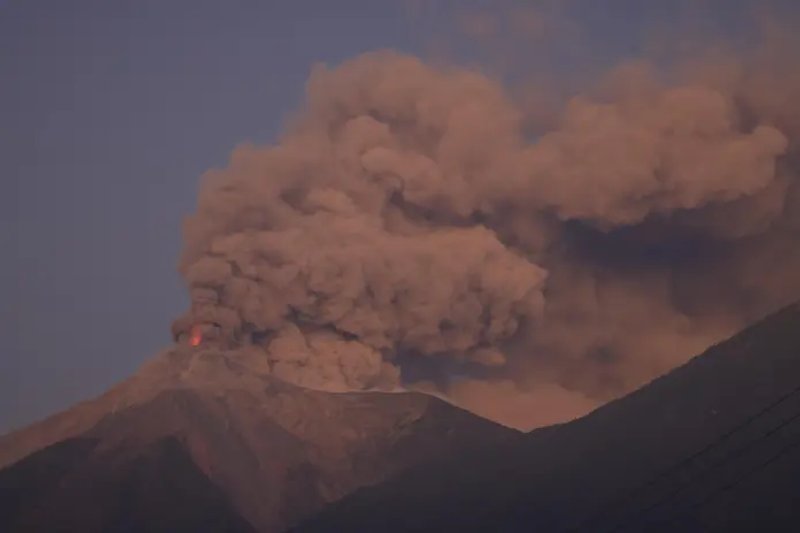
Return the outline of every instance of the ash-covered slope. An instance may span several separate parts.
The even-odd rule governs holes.
[[[250,527],[260,531],[281,531],[359,487],[383,481],[411,465],[436,460],[452,453],[522,436],[429,396],[411,393],[330,393],[297,388],[259,371],[256,361],[239,354],[179,347],[157,358],[134,377],[100,397],[0,440],[0,459],[10,465],[0,472],[0,486],[5,494],[18,494],[11,504],[5,502],[0,513],[0,531],[104,531],[132,524],[173,524],[156,530],[176,530],[206,516],[208,523],[224,524],[215,530],[245,531]],[[153,501],[142,488],[142,478],[149,484],[174,487]],[[157,465],[166,462],[172,465],[159,476]],[[187,507],[195,507],[196,514],[187,513]]]
[[[96,439],[69,439],[39,451],[0,472],[0,521],[5,531],[93,531],[116,532],[155,531],[230,532],[256,532],[238,513],[222,490],[202,474],[177,438],[167,437],[141,447],[104,453]]]
[[[800,304],[795,304],[751,327],[645,387],[574,422],[530,433],[522,442],[447,461],[435,467],[415,468],[380,486],[362,490],[336,503],[296,530],[301,532],[368,531],[575,531],[579,532],[660,531],[797,531],[800,527]]]

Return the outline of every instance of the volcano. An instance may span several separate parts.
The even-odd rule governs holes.
[[[0,531],[227,531],[232,532],[455,531],[797,531],[800,482],[800,303],[770,316],[642,388],[575,421],[522,434],[480,418],[430,396],[404,392],[333,393],[300,388],[270,376],[258,355],[181,344],[157,357],[132,377],[106,394],[0,439]]]
[[[401,392],[332,393],[300,388],[269,376],[257,358],[213,348],[178,345],[149,362],[134,376],[99,397],[0,439],[0,493],[0,529],[4,531],[282,531],[358,488],[379,483],[413,465],[438,461],[446,456],[521,438],[519,433],[483,419],[427,395]]]
[[[519,441],[480,451],[475,457],[452,457],[436,465],[412,468],[382,485],[355,493],[331,505],[296,531],[305,533],[474,531],[606,533],[633,532],[795,532],[800,528],[800,303],[779,311],[638,390],[572,422],[533,431]]]

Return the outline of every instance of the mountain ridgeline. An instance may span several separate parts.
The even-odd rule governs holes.
[[[306,533],[344,531],[430,532],[439,531],[636,532],[669,531],[797,531],[800,523],[800,305],[795,304],[769,317],[637,391],[570,423],[533,432],[520,441],[476,454],[467,462],[462,458],[441,462],[434,467],[414,468],[380,486],[358,491],[328,508],[294,531]]]
[[[480,418],[430,396],[414,393],[332,393],[303,389],[273,378],[260,365],[260,360],[205,347],[178,346],[157,357],[129,379],[99,397],[0,439],[0,531],[137,532],[141,531],[318,532],[535,531],[539,532],[736,531],[796,531],[800,515],[800,305],[795,304],[765,319],[646,386],[575,421],[522,434]]]
[[[520,438],[521,434],[483,419],[429,396],[413,393],[329,393],[298,388],[260,373],[249,361],[214,350],[193,350],[180,346],[153,361],[131,379],[98,398],[0,440],[0,458],[11,465],[0,471],[0,531],[250,531],[279,532],[359,487],[378,483],[416,463],[436,462],[451,453]]]

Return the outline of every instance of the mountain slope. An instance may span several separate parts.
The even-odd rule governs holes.
[[[115,510],[123,499],[133,520],[147,524],[172,519],[170,502],[178,512],[195,499],[199,516],[208,512],[237,532],[250,525],[260,531],[279,531],[362,486],[378,483],[416,463],[433,461],[455,451],[521,438],[520,434],[425,395],[406,393],[329,393],[303,389],[281,382],[258,370],[257,359],[249,360],[246,355],[180,347],[161,356],[137,375],[102,397],[0,440],[0,452],[10,460],[48,444],[58,443],[0,471],[0,486],[8,493],[23,491],[27,495],[12,506],[19,511],[0,513],[0,531],[49,531],[53,524],[70,531],[102,531],[92,526],[118,517]],[[206,487],[201,494],[167,493],[161,509],[150,504],[144,493],[127,491],[130,497],[100,499],[98,521],[85,525],[82,510],[92,498],[51,491],[62,477],[37,477],[25,473],[63,471],[68,480],[82,472],[78,478],[103,487],[108,479],[127,487],[128,477],[118,477],[121,469],[138,480],[167,454],[175,455],[184,466],[175,474],[177,487],[198,485]],[[31,523],[31,515],[39,521],[58,516],[60,521],[39,523],[35,529],[20,526]],[[63,501],[70,501],[74,514],[57,513]],[[108,482],[108,493],[123,491],[117,484]],[[85,443],[72,452],[73,442]],[[166,482],[155,475],[154,483]]]
[[[800,305],[794,305],[768,318],[641,389],[574,422],[531,433],[522,441],[408,471],[387,483],[358,492],[338,502],[296,530],[302,532],[371,531],[797,531],[800,516]]]
[[[139,531],[250,532],[255,531],[236,511],[225,494],[199,470],[176,439],[164,438],[137,450],[135,454],[108,455],[96,450],[99,441],[91,439],[70,439],[44,449],[0,472],[0,491],[4,496],[0,501],[0,520],[4,531],[85,531],[130,532]]]

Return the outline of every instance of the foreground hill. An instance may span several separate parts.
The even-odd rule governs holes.
[[[522,437],[520,434],[428,396],[410,393],[329,393],[298,388],[259,372],[256,361],[223,352],[179,347],[156,359],[133,378],[100,397],[0,440],[0,460],[8,466],[0,472],[0,531],[281,531],[359,487],[383,481],[413,464],[435,461],[451,453]]]
[[[0,522],[6,531],[91,531],[132,532],[136,531],[251,532],[256,530],[240,516],[224,492],[201,471],[177,439],[166,437],[133,450],[115,451],[108,453],[98,450],[99,440],[82,438],[66,440],[36,453],[0,473]]]
[[[800,531],[800,305],[794,305],[760,322],[641,389],[574,422],[533,432],[519,442],[476,453],[464,453],[434,467],[415,468],[380,486],[361,490],[326,509],[295,531],[304,532],[421,531],[576,531],[597,533],[615,531]]]

